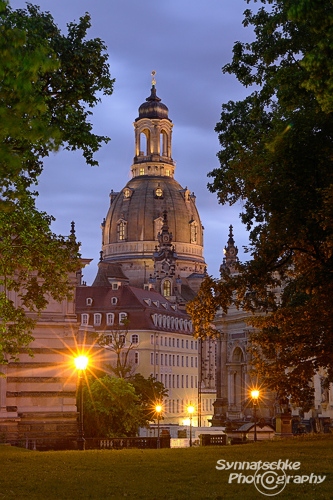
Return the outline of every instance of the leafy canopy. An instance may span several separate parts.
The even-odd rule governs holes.
[[[243,101],[223,103],[221,120],[216,127],[221,147],[218,156],[221,165],[208,174],[212,180],[208,186],[222,204],[240,202],[242,206],[241,220],[250,232],[249,261],[239,266],[239,274],[232,276],[225,273],[214,291],[214,300],[226,310],[232,302],[255,315],[249,320],[256,328],[251,345],[254,364],[268,386],[282,395],[292,395],[295,404],[308,406],[313,394],[311,380],[314,373],[321,367],[325,370],[329,380],[333,382],[333,217],[333,141],[332,96],[333,4],[328,0],[263,0],[255,12],[247,9],[244,14],[243,26],[253,28],[255,41],[247,43],[238,42],[234,44],[232,61],[223,67],[223,72],[233,74],[242,85],[253,90]]]
[[[37,315],[45,308],[50,298],[61,300],[69,296],[73,284],[69,275],[80,267],[78,249],[73,230],[69,238],[55,235],[50,228],[53,218],[37,210],[35,204],[36,193],[31,191],[43,169],[42,159],[62,147],[68,150],[81,149],[86,162],[91,165],[97,165],[94,154],[108,138],[94,134],[89,119],[93,107],[100,101],[102,95],[112,94],[113,81],[110,77],[105,44],[98,38],[88,40],[86,36],[90,25],[89,13],[81,17],[78,24],[69,23],[67,35],[62,34],[49,13],[41,13],[38,7],[28,4],[26,10],[12,10],[4,0],[0,0],[0,214],[0,365],[16,357],[20,349],[30,343]]]

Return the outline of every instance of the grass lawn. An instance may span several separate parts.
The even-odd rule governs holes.
[[[321,484],[314,484],[314,476],[311,484],[303,478],[303,484],[293,484],[294,478],[274,498],[281,499],[333,499],[333,435],[322,435],[314,437],[309,436],[269,442],[262,442],[220,447],[197,447],[184,449],[75,451],[37,452],[0,445],[0,499],[37,499],[50,500],[113,499],[178,500],[261,499],[268,498],[266,494],[259,493],[254,484],[244,484],[236,478],[229,484],[229,474],[242,474],[247,477],[255,474],[256,470],[216,470],[217,460],[231,462],[276,462],[280,460],[300,463],[299,470],[285,470],[287,476],[308,476],[312,474],[327,477]],[[264,479],[257,478],[259,488],[266,493],[279,491],[283,485],[271,490],[270,478],[276,479],[277,470],[262,472]],[[278,475],[284,475],[279,469]]]

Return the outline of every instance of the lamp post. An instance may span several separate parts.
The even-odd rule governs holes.
[[[83,422],[83,374],[87,367],[88,363],[88,357],[84,355],[78,355],[74,360],[76,368],[78,372],[78,404],[77,404],[79,415],[78,440],[77,441],[78,449],[81,450],[85,450],[85,444]]]
[[[251,395],[253,403],[254,417],[254,441],[257,441],[257,433],[256,418],[256,414],[258,401],[259,395],[259,390],[255,389],[251,391]]]
[[[162,405],[161,404],[157,404],[155,407],[155,411],[157,415],[158,430],[157,441],[157,449],[161,448],[160,447],[160,421],[162,409]]]
[[[191,448],[192,446],[192,419],[194,411],[194,407],[190,404],[187,409],[189,415],[190,423],[190,439],[189,444]]]

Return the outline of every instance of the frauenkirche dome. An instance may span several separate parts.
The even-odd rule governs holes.
[[[102,249],[101,258],[104,270],[107,263],[121,265],[122,272],[128,277],[130,285],[153,287],[159,291],[163,290],[163,280],[168,279],[178,283],[178,292],[181,288],[180,283],[184,286],[190,286],[191,276],[203,276],[206,266],[203,255],[203,229],[195,202],[195,197],[187,187],[183,188],[174,178],[175,164],[172,158],[172,122],[168,116],[168,109],[156,95],[155,80],[153,80],[151,94],[139,108],[139,115],[134,122],[135,138],[135,155],[131,168],[132,178],[120,192],[110,192],[110,206],[106,217],[102,224]],[[161,254],[163,243],[161,236],[162,226],[164,233],[168,235],[168,259],[174,262],[163,263],[163,258],[159,256],[160,270],[156,266],[157,253]],[[176,297],[177,293],[171,287],[170,295]]]

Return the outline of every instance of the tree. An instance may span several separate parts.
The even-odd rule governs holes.
[[[120,325],[112,330],[109,330],[98,335],[97,342],[99,345],[104,347],[114,354],[115,358],[115,362],[107,364],[106,368],[110,370],[116,377],[123,378],[127,378],[131,376],[133,371],[133,363],[130,357],[130,353],[134,349],[135,345],[134,343],[128,340],[128,320],[124,318],[122,326]]]
[[[221,147],[218,157],[221,165],[208,174],[212,179],[208,186],[211,192],[216,192],[221,203],[242,203],[241,219],[249,231],[251,260],[238,266],[238,275],[224,274],[213,290],[214,301],[226,310],[232,302],[253,314],[249,322],[257,329],[250,339],[254,365],[270,389],[274,389],[282,396],[292,395],[294,403],[308,408],[313,394],[311,379],[320,367],[326,370],[329,382],[333,382],[333,220],[332,216],[333,186],[333,171],[332,68],[328,58],[333,46],[333,7],[331,1],[298,0],[261,0],[263,5],[255,13],[245,10],[243,25],[254,29],[255,39],[252,43],[234,43],[232,61],[223,68],[224,73],[234,74],[242,85],[255,88],[243,101],[229,102],[222,106],[221,120],[216,127]],[[306,15],[311,7],[311,16]]]
[[[93,380],[92,378],[88,379],[88,384],[84,389],[84,423],[85,435],[88,437],[126,437],[135,436],[139,426],[143,423],[139,397],[135,394],[135,390],[132,384],[122,378],[106,376]]]
[[[0,0],[0,50],[1,54],[0,71],[0,117],[2,125],[0,133],[0,172],[2,195],[11,198],[13,189],[26,188],[36,181],[42,170],[41,159],[61,147],[70,150],[81,149],[86,162],[91,165],[98,165],[92,155],[110,138],[94,134],[89,118],[92,113],[88,108],[94,107],[100,100],[100,93],[111,95],[114,81],[110,77],[105,44],[98,38],[87,40],[86,35],[90,25],[90,17],[87,13],[80,19],[78,24],[69,23],[67,36],[63,35],[55,24],[50,12],[42,13],[38,7],[28,4],[26,10],[12,10],[4,0]]]
[[[149,376],[148,379],[144,378],[141,374],[137,373],[132,376],[129,380],[133,386],[137,395],[140,399],[141,408],[145,425],[152,421],[156,420],[156,412],[155,407],[158,402],[162,402],[164,398],[168,396],[168,391],[161,382],[157,381],[157,379],[152,376]]]
[[[42,170],[42,159],[62,147],[69,150],[81,149],[87,164],[97,165],[93,155],[108,138],[94,134],[89,119],[92,109],[100,100],[100,93],[108,95],[112,94],[113,81],[110,77],[105,44],[99,39],[85,39],[90,25],[90,17],[86,13],[77,24],[69,23],[67,36],[63,35],[55,24],[50,13],[41,13],[38,7],[28,4],[27,9],[13,11],[4,0],[0,0],[0,209],[0,315],[2,319],[0,330],[0,364],[16,357],[20,348],[29,345],[36,317],[47,305],[49,296],[58,301],[69,296],[71,289],[69,273],[79,268],[78,246],[73,233],[70,238],[54,235],[50,228],[53,218],[35,208],[36,193],[32,191]],[[14,292],[19,294],[21,304],[16,303]]]

